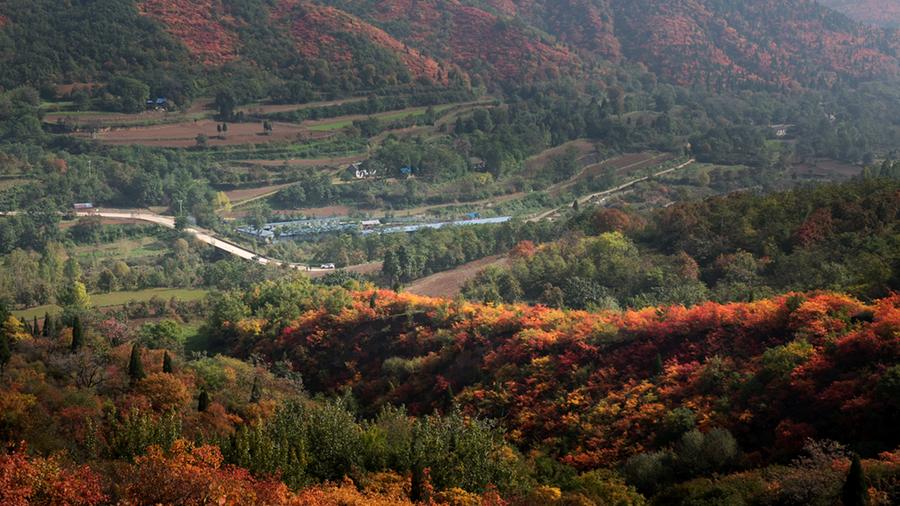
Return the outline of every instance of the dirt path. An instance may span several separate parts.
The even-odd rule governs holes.
[[[594,193],[577,199],[579,204],[585,204],[596,198],[604,197],[624,190],[634,185],[652,178],[658,177],[681,169],[695,162],[693,158],[677,166],[663,170],[650,175],[635,179],[610,189]],[[528,219],[527,221],[538,221],[549,218],[558,213],[561,208],[557,208],[542,212]]]
[[[496,255],[469,262],[451,270],[437,273],[415,281],[404,290],[418,295],[434,297],[452,298],[459,294],[464,284],[487,267],[494,265],[502,266],[508,264],[508,257],[504,255]]]

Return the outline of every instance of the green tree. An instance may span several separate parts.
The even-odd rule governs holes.
[[[11,354],[10,339],[8,335],[4,332],[0,332],[0,374],[3,373],[7,364],[11,358]]]
[[[84,339],[83,332],[84,331],[82,321],[80,317],[76,315],[73,320],[72,329],[72,334],[71,351],[74,352],[78,351],[84,343]]]
[[[113,108],[128,113],[136,113],[145,109],[150,90],[147,85],[138,80],[126,77],[117,77],[112,80],[107,88],[108,92],[115,97],[114,103],[108,104]]]
[[[865,475],[859,457],[854,454],[847,477],[841,492],[841,496],[844,506],[867,506],[869,503],[868,492]]]
[[[249,402],[252,403],[258,403],[261,399],[262,395],[258,377],[254,377],[254,380],[251,388],[251,392]]]
[[[52,317],[50,316],[48,312],[45,312],[44,318],[44,322],[42,330],[42,337],[51,337],[51,332],[53,325]]]
[[[145,375],[141,358],[141,350],[139,344],[133,344],[128,366],[128,374],[133,385],[145,377]]]
[[[170,374],[174,371],[171,357],[167,351],[164,351],[162,371]]]
[[[198,412],[204,412],[209,408],[210,401],[208,393],[206,389],[202,389],[198,397],[198,406],[197,408]]]

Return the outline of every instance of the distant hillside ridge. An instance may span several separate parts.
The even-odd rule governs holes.
[[[117,73],[150,74],[161,71],[201,74],[205,69],[242,65],[289,79],[301,78],[351,89],[365,89],[417,81],[433,84],[465,82],[472,76],[487,83],[524,82],[564,77],[600,79],[621,64],[642,64],[665,81],[717,90],[748,86],[788,89],[831,86],[836,83],[889,78],[899,74],[900,33],[859,23],[812,0],[544,0],[513,2],[502,0],[364,0],[181,0],[97,1],[90,4],[11,0],[0,5],[0,84],[8,88],[25,83],[76,81],[89,82]]]

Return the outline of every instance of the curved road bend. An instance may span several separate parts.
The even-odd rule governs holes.
[[[329,272],[331,269],[309,268],[305,265],[285,262],[261,256],[252,251],[233,243],[216,238],[210,231],[197,227],[185,228],[185,231],[191,234],[198,240],[230,254],[241,258],[254,261],[264,265],[286,266],[295,269],[311,272]],[[157,224],[171,229],[175,229],[175,221],[174,217],[160,215],[144,210],[131,210],[127,209],[107,210],[97,208],[89,211],[76,211],[76,216],[97,216],[110,219],[135,220]]]

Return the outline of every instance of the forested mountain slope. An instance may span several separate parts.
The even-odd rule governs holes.
[[[819,0],[820,3],[835,10],[843,13],[856,20],[868,23],[887,27],[900,28],[900,3],[893,0]]]
[[[782,88],[831,85],[840,80],[863,80],[897,74],[898,34],[861,25],[810,0],[721,1],[715,0],[586,0],[506,2],[492,0],[465,2],[454,0],[370,0],[366,2],[290,0],[188,0],[94,1],[74,3],[12,0],[0,5],[0,83],[7,87],[25,83],[97,80],[114,71],[179,73],[182,68],[197,74],[204,68],[239,64],[287,78],[300,75],[321,85],[342,82],[344,87],[369,88],[420,79],[438,83],[465,79],[467,73],[489,82],[593,75],[609,72],[608,64],[640,63],[655,71],[661,79],[719,89],[746,85]]]
[[[751,303],[727,304],[704,303],[689,309],[679,306],[606,313],[564,312],[540,306],[488,306],[379,291],[353,294],[353,305],[340,311],[314,310],[289,323],[265,317],[266,308],[250,293],[241,318],[239,298],[225,297],[213,311],[223,324],[214,330],[227,350],[246,357],[253,353],[289,360],[312,392],[338,393],[350,389],[363,409],[375,413],[387,403],[404,404],[415,414],[458,405],[467,413],[498,419],[506,425],[511,439],[522,449],[540,450],[580,469],[619,464],[637,453],[657,449],[680,437],[679,415],[705,430],[724,426],[758,462],[796,453],[805,437],[830,438],[870,452],[893,449],[899,441],[890,421],[897,416],[896,386],[900,316],[897,296],[865,304],[848,297],[829,293],[793,294]]]

